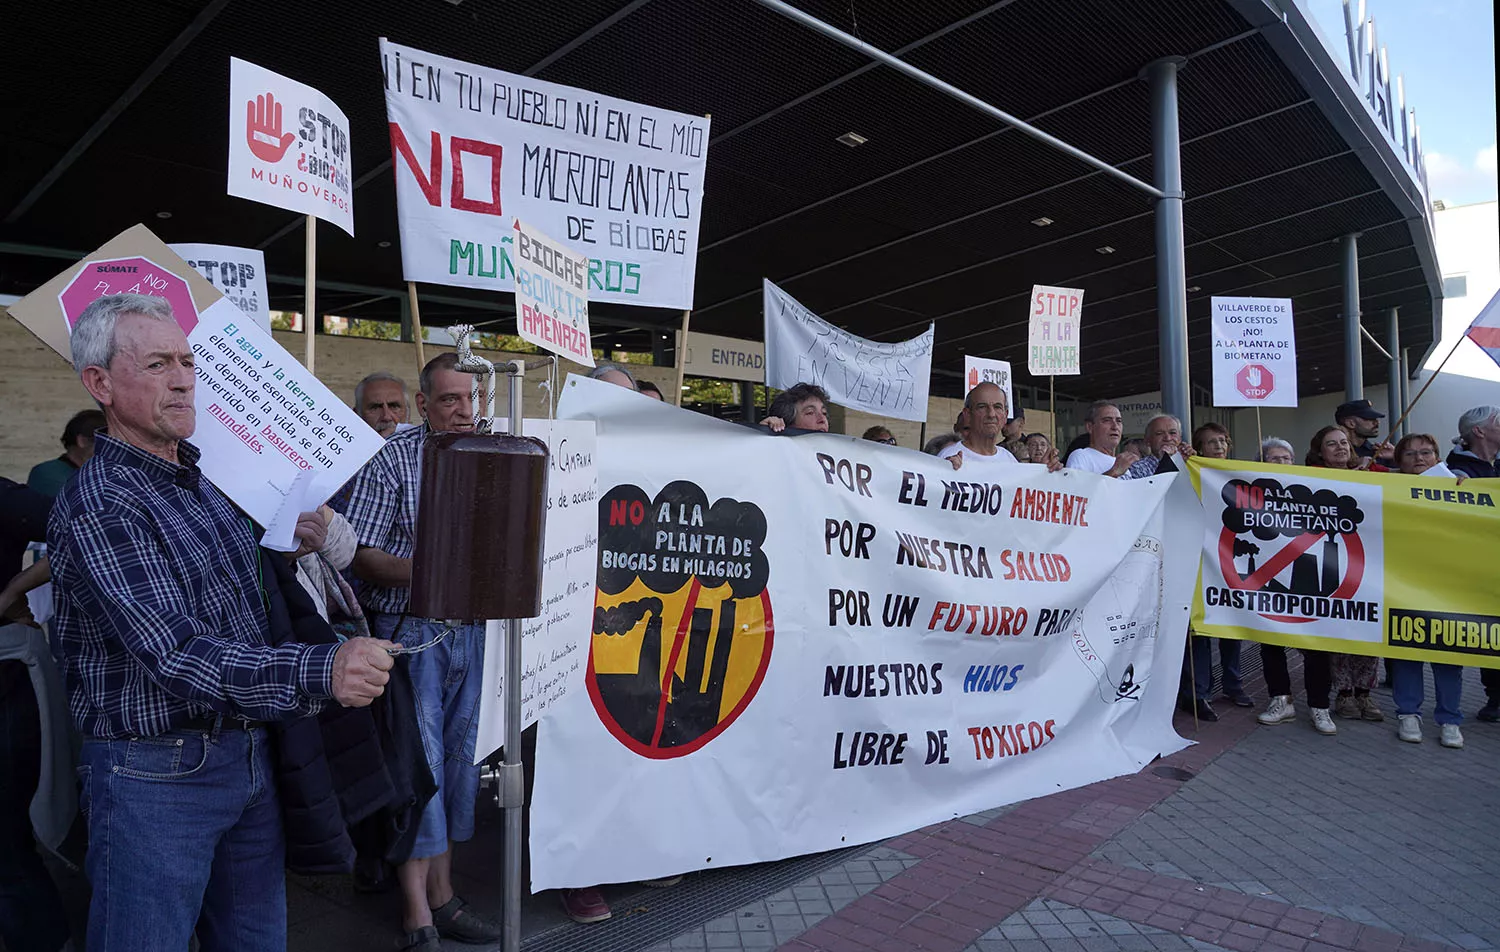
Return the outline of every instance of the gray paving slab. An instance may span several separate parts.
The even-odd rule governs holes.
[[[1500,948],[1500,903],[1494,885],[1500,872],[1500,825],[1494,821],[1495,804],[1500,801],[1500,724],[1464,723],[1465,749],[1453,751],[1437,744],[1437,726],[1424,717],[1422,744],[1399,743],[1390,692],[1378,688],[1373,693],[1388,718],[1382,723],[1336,719],[1340,733],[1328,738],[1312,732],[1305,706],[1299,703],[1298,722],[1255,731],[1093,854],[1116,863],[1315,909],[1380,928],[1462,947]],[[1472,714],[1485,700],[1475,669],[1465,671],[1463,709]]]
[[[1220,952],[1219,947],[1110,916],[1078,908],[1053,900],[1037,899],[980,936],[964,952]],[[1066,934],[1058,938],[1032,937],[1044,929],[1053,930],[1062,928]]]

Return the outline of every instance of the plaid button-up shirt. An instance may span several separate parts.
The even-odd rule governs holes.
[[[1160,465],[1161,457],[1156,455],[1152,455],[1139,460],[1130,466],[1120,478],[1126,480],[1145,478],[1155,475]]]
[[[380,450],[357,474],[345,516],[355,531],[359,545],[378,549],[398,558],[411,558],[414,552],[415,528],[421,477],[421,454],[430,427],[423,426],[399,431],[387,440]],[[365,580],[359,590],[360,601],[369,610],[393,614],[406,613],[409,604],[410,588],[386,588]]]
[[[95,454],[57,498],[48,525],[58,641],[74,722],[84,737],[154,736],[211,713],[254,720],[280,720],[316,712],[331,695],[335,645],[268,645],[268,621],[262,599],[258,550],[248,521],[197,469],[198,449],[185,441],[178,443],[178,465],[100,432],[96,438]]]

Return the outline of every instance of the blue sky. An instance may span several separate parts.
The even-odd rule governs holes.
[[[1407,105],[1415,108],[1426,158],[1430,197],[1455,205],[1496,199],[1496,90],[1493,0],[1366,0],[1366,15],[1375,17],[1377,44],[1387,47],[1392,73],[1404,75]],[[1312,15],[1342,67],[1348,67],[1342,0],[1299,0]],[[1351,0],[1357,16],[1358,0]]]

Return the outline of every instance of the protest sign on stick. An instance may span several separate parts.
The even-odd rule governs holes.
[[[271,525],[301,471],[311,472],[305,497],[315,503],[331,497],[383,444],[378,434],[283,348],[144,226],[137,224],[7,309],[19,322],[65,359],[71,359],[70,330],[90,303],[105,295],[131,293],[161,298],[168,303],[195,356],[194,404],[197,424],[192,440],[202,451],[199,468],[219,489],[263,526]]]
[[[820,318],[768,280],[763,280],[766,386],[784,390],[804,381],[822,387],[837,405],[904,420],[921,421],[927,417],[934,330],[931,324],[923,334],[906,341],[886,343],[861,338]]]
[[[1218,407],[1264,406],[1295,407],[1299,404],[1292,303],[1290,299],[1215,296],[1211,300],[1213,354],[1212,358],[1214,405]]]
[[[1080,333],[1083,290],[1036,285],[1032,287],[1028,340],[1028,370],[1034,376],[1049,376],[1049,410],[1055,421],[1055,375],[1078,375],[1080,371]],[[1056,445],[1055,428],[1051,440]]]
[[[1009,415],[1014,418],[1016,409],[1013,396],[1011,364],[1007,361],[965,355],[965,393],[982,383],[992,383],[1001,388],[1005,395]]]
[[[270,306],[263,251],[256,249],[197,243],[175,243],[168,246],[231,301],[263,330],[270,332]]]
[[[594,367],[588,312],[588,258],[556,241],[517,218],[515,222],[515,295],[518,332],[524,340],[585,366]]]
[[[342,111],[320,91],[248,62],[231,57],[230,86],[228,193],[305,214],[306,222],[304,332],[306,336],[305,365],[310,373],[314,368],[314,344],[318,318],[316,306],[316,218],[328,220],[354,236],[349,121]]]

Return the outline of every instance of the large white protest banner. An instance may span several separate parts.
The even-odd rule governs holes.
[[[395,174],[403,269],[406,280],[508,291],[514,280],[512,219],[518,218],[588,254],[590,300],[678,309],[691,309],[710,122],[707,118],[674,112],[440,56],[381,39],[380,48]]]
[[[1215,407],[1259,406],[1295,407],[1299,404],[1292,303],[1290,299],[1215,296],[1211,299],[1213,390]]]
[[[226,297],[257,326],[268,333],[271,331],[269,298],[263,252],[257,249],[198,243],[176,243],[168,246]]]
[[[70,360],[69,333],[84,309],[101,296],[122,293],[144,294],[167,300],[194,353],[196,429],[191,439],[202,451],[199,467],[211,481],[261,525],[271,526],[294,484],[312,506],[332,496],[384,443],[378,434],[293,357],[145,227],[138,224],[66,270],[8,309],[13,316],[61,355]],[[312,472],[299,486],[296,478],[303,470]]]
[[[318,217],[354,235],[349,121],[342,111],[320,91],[238,58],[231,58],[230,79],[228,194]]]
[[[1012,377],[1011,364],[1007,361],[973,356],[965,354],[965,391],[971,390],[981,383],[992,383],[1000,387],[1005,393],[1007,405],[1012,415],[1016,412],[1012,389]]]
[[[624,881],[768,860],[878,840],[937,821],[1139,770],[1157,756],[1185,746],[1170,726],[1202,529],[1191,487],[1172,475],[1125,483],[1084,473],[1019,466],[1000,484],[910,451],[836,435],[777,437],[644,401],[601,382],[571,377],[558,414],[597,423],[599,557],[586,687],[550,707],[540,719],[531,845],[533,889]],[[1186,509],[1166,519],[1167,493],[1186,492]]]
[[[522,622],[522,727],[530,727],[541,713],[583,685],[594,601],[594,576],[597,554],[597,475],[594,424],[587,421],[524,420],[524,434],[545,441],[550,452],[543,548],[542,615]],[[486,626],[486,649],[478,737],[475,750],[476,764],[505,743],[504,679],[506,651],[505,622],[492,620]]]
[[[784,390],[798,383],[814,383],[825,389],[836,405],[905,420],[926,421],[934,335],[932,324],[923,334],[906,341],[889,343],[865,340],[820,318],[768,280],[763,280],[766,385]]]
[[[588,311],[588,258],[554,241],[518,218],[515,222],[515,288],[518,332],[524,340],[585,366],[594,367]]]
[[[1081,311],[1084,290],[1036,285],[1031,291],[1028,336],[1028,370],[1034,376],[1079,375],[1080,371],[1080,345]]]

